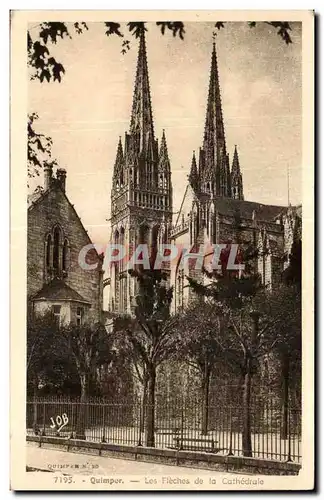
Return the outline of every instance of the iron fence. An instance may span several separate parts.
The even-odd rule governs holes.
[[[146,416],[149,408],[139,401],[116,403],[99,399],[92,399],[85,402],[75,399],[51,398],[40,398],[27,401],[26,428],[29,435],[41,435],[85,439],[89,441],[141,446],[147,443],[147,427]],[[225,455],[243,456],[242,431],[244,427],[242,405],[211,405],[203,409],[200,401],[186,405],[156,402],[153,434],[155,447],[164,448],[207,452]],[[284,414],[275,402],[269,398],[267,401],[253,401],[251,405],[250,422],[252,457],[257,458],[301,462],[301,412],[299,408],[286,407]]]

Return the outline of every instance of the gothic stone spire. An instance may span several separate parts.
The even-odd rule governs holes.
[[[165,130],[163,129],[161,142],[159,154],[159,171],[163,171],[168,172],[170,171],[170,163],[168,153],[167,144],[165,134]]]
[[[114,166],[113,177],[113,187],[121,187],[124,183],[124,171],[123,173],[124,167],[124,163],[123,150],[122,146],[121,137],[119,137],[119,141],[118,143],[116,157]]]
[[[199,178],[196,160],[195,153],[195,151],[193,151],[193,154],[191,167],[189,177],[189,182],[194,191],[197,192],[199,187]]]
[[[225,196],[229,196],[229,191],[227,169],[227,159],[225,135],[222,111],[217,59],[215,42],[213,42],[209,87],[204,135],[203,146],[201,151],[202,155],[199,172],[203,190],[212,191],[216,195]]]
[[[233,158],[231,176],[232,194],[232,198],[237,199],[243,200],[244,199],[243,194],[243,184],[241,171],[240,167],[238,154],[237,150],[237,146],[235,145],[234,153]]]
[[[143,28],[140,37],[139,46],[136,75],[131,118],[130,127],[130,134],[139,135],[140,143],[140,149],[142,150],[146,148],[149,137],[153,142],[154,136],[153,119],[151,103],[149,81],[145,39],[145,28]]]
[[[166,206],[172,206],[172,194],[171,171],[170,163],[167,145],[164,128],[163,130],[161,142],[159,153],[158,168],[159,190],[163,192],[166,196],[165,202]]]

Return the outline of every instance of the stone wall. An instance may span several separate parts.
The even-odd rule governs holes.
[[[91,304],[88,317],[90,321],[97,321],[101,318],[102,302],[102,274],[98,257],[94,250],[90,251],[86,260],[88,264],[98,262],[96,270],[86,270],[81,268],[78,261],[80,251],[87,245],[92,243],[72,205],[68,201],[64,193],[58,188],[53,188],[31,206],[28,211],[27,254],[27,294],[29,298],[43,287],[45,280],[45,245],[46,237],[57,223],[62,229],[64,236],[69,242],[69,261],[65,282]]]

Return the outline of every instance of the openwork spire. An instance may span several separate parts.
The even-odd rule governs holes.
[[[205,126],[203,144],[199,156],[199,180],[201,192],[209,195],[231,197],[230,175],[229,160],[227,155],[221,99],[215,40],[213,42],[210,74]]]
[[[143,29],[140,36],[136,75],[131,118],[130,127],[130,135],[136,134],[140,136],[140,146],[142,150],[146,147],[148,139],[154,140],[154,133],[152,111],[150,94],[148,69],[145,40],[145,29]]]
[[[163,130],[160,149],[159,154],[159,163],[160,169],[169,170],[170,170],[170,163],[168,153],[167,144],[165,135],[165,131],[163,128]]]
[[[207,106],[205,128],[203,147],[206,159],[210,167],[216,165],[219,161],[221,156],[226,152],[224,127],[222,111],[218,70],[215,41],[214,40],[212,53],[210,77]]]
[[[242,173],[240,171],[239,159],[238,155],[237,146],[235,145],[234,153],[233,157],[232,168],[232,174],[238,174]]]
[[[237,148],[236,144],[235,146],[232,165],[231,176],[232,196],[234,199],[238,199],[242,200],[244,199],[243,192],[243,184],[242,177],[239,160]]]
[[[194,190],[195,191],[197,191],[199,186],[199,178],[196,160],[195,153],[195,151],[193,151],[193,155],[192,160],[190,172],[188,179],[190,184]]]
[[[119,137],[119,141],[118,143],[116,157],[114,166],[113,177],[113,182],[114,186],[121,186],[123,183],[123,163],[124,161],[122,144],[121,139],[121,137]]]

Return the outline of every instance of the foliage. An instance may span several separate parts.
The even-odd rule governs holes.
[[[240,212],[236,211],[234,214],[233,225],[233,232],[237,248],[235,264],[245,267],[240,270],[236,270],[228,269],[228,264],[230,253],[232,249],[232,243],[228,242],[222,250],[220,254],[220,270],[203,268],[203,275],[207,283],[205,284],[193,278],[187,276],[189,286],[195,291],[198,296],[203,297],[220,307],[224,310],[237,309],[243,308],[262,288],[261,280],[259,274],[254,271],[254,266],[255,260],[258,256],[258,251],[254,249],[251,243],[242,239],[242,222]]]
[[[74,361],[78,374],[80,378],[81,388],[84,392],[89,392],[90,388],[95,389],[97,377],[97,371],[100,366],[110,364],[114,356],[112,348],[112,339],[106,331],[103,325],[99,323],[93,325],[86,324],[80,325],[71,324],[61,327],[61,334],[65,340],[68,351]]]
[[[29,315],[27,323],[27,377],[29,386],[36,384],[43,393],[55,391],[55,393],[68,391],[79,392],[81,383],[81,378],[84,374],[93,391],[96,389],[97,371],[102,365],[109,365],[113,358],[114,354],[111,348],[112,342],[103,326],[99,325],[90,326],[86,325],[76,326],[78,325],[59,326],[57,320],[50,311],[41,316],[33,316]]]
[[[189,285],[201,299],[208,303],[203,308],[213,307],[214,311],[214,317],[222,317],[222,334],[214,337],[218,345],[217,351],[221,350],[223,355],[229,362],[237,365],[244,374],[248,360],[257,360],[286,342],[290,331],[296,329],[288,326],[288,317],[292,322],[295,317],[293,309],[296,293],[290,291],[283,287],[270,293],[263,287],[260,277],[254,270],[252,265],[258,255],[248,243],[242,241],[242,227],[240,213],[235,213],[233,228],[236,240],[240,244],[237,262],[245,265],[244,272],[227,270],[227,264],[230,248],[230,244],[224,249],[220,257],[222,271],[215,270],[209,271],[204,268],[203,273],[208,281],[207,285],[187,276]],[[255,322],[257,323],[258,330],[255,334]],[[215,327],[214,332],[221,329]]]
[[[211,368],[220,356],[220,352],[217,339],[221,335],[222,329],[222,318],[214,304],[198,300],[196,304],[191,304],[184,312],[181,317],[177,331],[177,337],[174,343],[173,358],[180,360],[184,360],[204,374],[206,367],[206,363]]]
[[[167,356],[171,347],[171,339],[176,322],[176,318],[170,315],[170,309],[173,293],[173,289],[168,286],[167,277],[161,270],[134,270],[129,273],[136,279],[138,287],[138,293],[135,298],[134,318],[125,317],[119,321],[121,333],[126,334],[126,342],[129,348],[129,352],[135,354],[135,356],[144,366],[153,364],[156,366],[164,360]]]
[[[286,270],[284,271],[283,276],[284,282],[289,286],[297,286],[300,291],[301,286],[302,274],[302,243],[301,239],[295,238],[293,243],[289,257],[289,264]]]
[[[40,175],[40,171],[47,165],[54,167],[58,165],[57,160],[52,158],[52,146],[53,142],[51,138],[35,131],[35,123],[39,118],[36,112],[28,115],[27,126],[27,156],[28,178],[32,178]]]
[[[33,72],[31,78],[49,82],[54,81],[60,82],[65,71],[63,64],[55,59],[50,53],[49,48],[51,44],[56,44],[60,39],[73,38],[71,33],[75,32],[79,35],[88,30],[88,25],[84,22],[75,22],[72,29],[66,23],[58,22],[44,22],[39,25],[36,36],[32,35],[31,29],[27,34],[28,63]],[[131,41],[125,37],[128,35],[138,38],[143,30],[148,31],[144,22],[128,22],[124,30],[119,22],[103,22],[104,32],[109,38],[112,35],[117,36],[123,39],[121,51],[124,55],[130,48]],[[163,36],[168,31],[172,33],[173,37],[178,37],[183,41],[185,33],[185,26],[183,22],[179,21],[160,21],[155,23]],[[277,33],[287,44],[293,43],[290,36],[291,27],[288,22],[266,22],[266,24],[278,29]],[[215,26],[218,30],[224,27],[226,23],[222,22],[216,22]],[[257,23],[249,22],[250,27],[254,27]]]
[[[291,37],[290,36],[289,31],[291,31],[291,27],[289,23],[280,21],[280,22],[276,21],[272,22],[265,21],[264,23],[278,29],[277,33],[287,45],[292,43]],[[214,26],[218,29],[224,28],[224,22],[217,22]],[[257,23],[255,22],[248,22],[248,24],[251,28],[255,27]]]
[[[78,379],[75,365],[72,363],[67,351],[65,342],[61,334],[56,320],[50,312],[42,316],[36,317],[28,316],[27,323],[27,382],[29,390],[34,385],[43,392],[53,392],[57,393],[66,390],[70,390],[74,391],[78,389]]]

